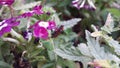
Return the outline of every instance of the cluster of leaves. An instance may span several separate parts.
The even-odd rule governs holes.
[[[9,68],[14,67],[17,65],[24,66],[28,66],[25,68],[73,68],[77,68],[78,66],[74,61],[80,62],[82,63],[84,68],[88,68],[88,64],[93,64],[93,68],[94,66],[94,61],[97,60],[97,64],[102,67],[109,68],[119,68],[120,58],[120,45],[118,41],[117,41],[113,39],[118,39],[120,33],[119,32],[120,26],[119,20],[120,22],[120,12],[119,7],[114,6],[113,3],[118,4],[119,4],[119,0],[95,0],[95,4],[97,8],[95,11],[92,11],[83,9],[79,9],[79,10],[75,8],[71,5],[72,0],[26,0],[26,3],[22,3],[25,1],[21,0],[16,0],[16,1],[13,6],[13,10],[18,11],[14,14],[18,15],[24,12],[28,11],[34,6],[41,3],[43,6],[43,10],[44,12],[48,12],[48,10],[51,14],[50,15],[46,15],[44,14],[39,16],[35,16],[30,19],[21,19],[21,21],[20,25],[13,29],[20,35],[19,39],[18,36],[14,35],[10,36],[7,34],[3,36],[7,36],[12,38],[9,39],[3,38],[0,39],[0,68]],[[59,28],[58,28],[55,33],[54,30],[49,32],[52,36],[53,37],[47,40],[44,40],[32,37],[32,39],[28,41],[27,40],[23,40],[22,31],[26,30],[27,24],[27,22],[31,22],[31,24],[33,24],[38,20],[46,20],[44,21],[50,20],[54,20]],[[10,14],[9,9],[4,6],[0,8],[0,20],[1,20],[11,16],[8,15]],[[111,15],[112,13],[113,16],[115,21],[113,21],[113,17],[112,19]],[[16,64],[21,61],[22,58],[22,60],[21,64]],[[108,14],[107,18],[107,20],[105,16]],[[110,14],[107,13],[110,12]],[[19,68],[19,66],[16,67]],[[91,27],[92,24],[92,29]]]
[[[87,68],[89,62],[92,62],[94,60],[99,60],[98,63],[102,65],[101,66],[101,67],[110,68],[119,68],[120,59],[119,58],[119,49],[120,51],[119,46],[120,46],[119,42],[115,40],[110,36],[107,34],[111,34],[111,32],[115,31],[120,29],[119,25],[118,27],[114,27],[114,23],[116,22],[113,22],[113,19],[109,13],[105,24],[102,28],[101,26],[101,31],[98,31],[97,27],[96,29],[95,26],[92,25],[92,26],[95,31],[96,32],[90,33],[90,32],[86,30],[86,37],[87,43],[81,43],[77,45],[79,46],[75,47],[71,45],[73,44],[69,44],[70,49],[69,47],[68,49],[68,46],[62,46],[59,48],[55,49],[56,54],[57,54],[62,57],[62,58],[71,60],[76,61],[81,61],[83,64],[85,68]],[[108,63],[103,62],[101,63],[100,60],[106,60],[107,62]]]

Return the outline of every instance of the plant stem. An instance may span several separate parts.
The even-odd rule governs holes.
[[[14,43],[19,44],[21,43],[17,40],[16,39],[7,37],[7,38],[2,37],[3,40],[6,41],[13,42]]]
[[[15,16],[14,15],[14,8],[13,10],[12,6],[9,6],[9,7],[11,13],[11,17]]]
[[[22,35],[18,33],[14,30],[12,29],[10,33],[11,33],[12,36],[16,37],[19,41],[24,42],[25,42],[25,41]]]
[[[55,60],[55,68],[57,68],[57,56],[54,51],[55,51],[55,46],[52,38],[50,38],[50,39],[53,49]]]

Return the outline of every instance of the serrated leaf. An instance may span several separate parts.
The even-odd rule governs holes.
[[[86,34],[87,44],[90,50],[90,52],[93,56],[94,58],[99,60],[99,59],[101,60],[105,59],[106,61],[106,59],[111,61],[120,62],[120,59],[115,55],[108,52],[105,52],[104,48],[102,47],[100,47],[99,38],[96,38],[96,41],[94,37],[93,39],[90,35],[90,32],[88,31],[86,31]],[[116,44],[112,42],[111,42],[113,44]],[[108,40],[107,39],[107,41],[108,41]],[[119,48],[120,48],[120,47],[119,46]],[[120,50],[119,49],[119,51],[120,51]],[[110,42],[109,42],[109,43],[110,43]]]
[[[97,59],[101,59],[103,58],[99,55],[101,54],[98,54],[100,50],[103,51],[103,49],[100,49],[100,45],[98,44],[97,46],[98,40],[97,41],[93,38],[90,36],[90,32],[88,31],[86,31],[86,34],[87,44],[89,48],[92,55]]]
[[[87,68],[87,65],[89,61],[92,61],[92,59],[86,56],[83,56],[79,53],[81,52],[77,52],[79,51],[74,47],[69,48],[65,49],[66,48],[58,49],[60,48],[55,49],[55,53],[65,59],[71,60],[74,61],[82,61],[80,62],[84,63],[84,67]]]
[[[61,57],[65,59],[76,61],[81,61],[83,63],[85,68],[86,68],[86,67],[88,63],[89,62],[96,59],[97,60],[107,60],[114,61],[118,63],[120,62],[120,59],[115,55],[105,51],[104,48],[105,47],[101,47],[99,42],[99,38],[97,37],[96,39],[90,36],[92,34],[88,31],[86,31],[87,46],[85,43],[83,43],[78,45],[78,47],[72,47],[74,46],[68,47],[63,47],[55,49],[55,53]]]
[[[120,46],[119,42],[115,40],[111,37],[107,36],[109,35],[103,35],[105,36],[101,36],[105,39],[105,41],[109,46],[113,47],[115,52],[119,55],[120,55],[120,47],[118,46]]]
[[[90,53],[89,49],[85,43],[80,43],[78,46],[78,48],[82,54],[88,56],[92,57],[91,53]]]
[[[51,13],[55,13],[56,12],[52,7],[48,6],[44,6],[43,9],[44,12],[48,12],[49,11]]]
[[[115,31],[113,30],[114,26],[113,18],[112,17],[110,13],[109,13],[106,20],[105,25],[100,29],[102,30],[110,34],[111,34],[111,32]]]
[[[61,21],[59,25],[63,25],[64,26],[64,30],[65,30],[72,27],[78,23],[80,20],[81,22],[81,18],[75,18],[65,21]]]

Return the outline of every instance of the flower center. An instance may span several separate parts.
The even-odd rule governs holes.
[[[39,22],[38,25],[42,27],[47,28],[49,25],[49,23],[47,22]]]

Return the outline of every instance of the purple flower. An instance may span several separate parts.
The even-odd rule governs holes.
[[[9,6],[13,4],[14,2],[14,0],[0,0],[0,5],[9,5]]]
[[[0,22],[0,37],[4,34],[10,32],[12,28],[13,27],[19,25],[20,21],[17,21],[17,18],[9,18],[11,19],[7,19]]]
[[[77,9],[84,8],[90,10],[95,10],[96,8],[94,4],[91,0],[87,0],[87,3],[86,0],[73,0],[72,3],[74,7],[79,8]]]
[[[31,17],[35,14],[38,15],[40,15],[44,13],[42,10],[42,6],[38,5],[34,7],[32,7],[34,8],[30,11],[24,13],[18,16],[18,18],[22,18]]]
[[[51,29],[55,29],[56,27],[56,23],[53,21],[49,21],[48,24],[49,22],[49,26],[47,28],[51,30]]]
[[[55,29],[56,25],[54,21],[44,22],[46,21],[39,21],[37,22],[32,26],[29,28],[33,28],[33,35],[37,38],[48,39],[48,30],[46,29],[51,29],[49,30],[54,29]]]
[[[37,38],[47,39],[48,37],[48,33],[47,29],[43,28],[45,27],[36,26],[34,29],[33,34],[36,38],[39,37]]]
[[[35,24],[38,25],[41,27],[43,27],[50,30],[53,29],[57,28],[56,27],[56,23],[53,21],[44,22],[46,21],[39,21]]]
[[[42,11],[42,6],[40,5],[38,5],[33,8],[33,12],[38,15],[45,13]]]
[[[30,31],[22,31],[22,36],[23,34],[24,39],[28,40],[32,38],[32,32]]]
[[[28,40],[27,36],[28,34],[28,32],[26,31],[22,31],[22,34],[25,39]]]
[[[33,11],[28,11],[30,12],[26,12],[20,15],[19,18],[22,18],[31,17],[35,14],[34,13]]]
[[[48,22],[40,21],[36,22],[33,26],[30,27],[33,28],[33,35],[37,38],[47,39],[48,37],[48,32],[46,28],[48,27]]]
[[[47,15],[51,15],[51,13],[50,12],[46,12]]]

